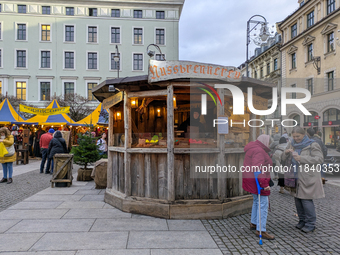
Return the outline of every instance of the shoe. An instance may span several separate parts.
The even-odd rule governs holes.
[[[327,182],[325,181],[329,181],[324,178],[322,178],[322,183],[323,185]]]
[[[279,193],[284,194],[284,187],[281,187]]]
[[[256,230],[256,226],[257,227],[255,224],[250,223],[250,230]]]
[[[270,235],[266,232],[262,232],[261,235],[262,235],[262,239],[270,240],[274,240],[276,238],[272,235]],[[259,236],[259,231],[256,231],[256,236],[260,237]]]
[[[12,178],[9,178],[7,182],[7,184],[11,184],[13,182]]]
[[[305,223],[303,221],[299,221],[299,222],[295,227],[301,230],[303,227],[304,229]]]
[[[53,175],[53,172],[50,172],[50,175]]]
[[[315,231],[315,226],[314,228],[304,227],[301,229],[304,233],[310,233]]]
[[[2,183],[7,182],[7,178],[2,178],[0,181],[0,183]]]
[[[45,174],[50,174],[50,171],[46,171]]]
[[[43,171],[40,171],[40,173],[43,173]]]

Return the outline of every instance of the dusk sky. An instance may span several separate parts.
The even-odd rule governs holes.
[[[214,0],[186,0],[184,6],[180,20],[179,59],[224,65],[227,66],[238,66],[244,62],[246,58],[246,27],[248,19],[256,14],[264,16],[269,23],[270,29],[277,22],[282,21],[299,7],[297,0]],[[250,56],[254,54],[255,45],[251,41],[250,48]],[[252,33],[260,31],[258,29]]]

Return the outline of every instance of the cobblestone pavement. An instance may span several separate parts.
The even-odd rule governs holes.
[[[313,201],[315,202],[317,214],[317,221],[316,230],[312,233],[306,234],[294,227],[298,220],[294,202],[294,198],[287,194],[279,194],[277,186],[273,187],[270,198],[270,203],[271,211],[268,216],[267,223],[267,231],[275,235],[275,240],[271,241],[263,240],[263,246],[258,245],[258,237],[255,236],[255,231],[249,230],[250,214],[243,215],[221,220],[204,220],[202,221],[208,231],[224,254],[321,254],[340,254],[340,236],[339,232],[340,220],[339,214],[340,206],[340,187],[329,185],[324,186],[326,198]]]

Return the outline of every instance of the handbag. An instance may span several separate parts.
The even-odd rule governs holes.
[[[284,162],[283,161],[283,166],[284,166],[288,167],[289,171],[284,173],[284,185],[291,188],[295,188],[296,186],[296,181],[294,173],[294,167],[292,167],[292,154],[289,154],[286,158]]]
[[[14,155],[15,153],[15,151],[14,144],[10,145],[12,146],[6,147],[6,148],[8,152],[8,153],[4,155],[6,157],[10,157]]]

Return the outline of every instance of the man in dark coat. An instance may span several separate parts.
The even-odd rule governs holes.
[[[54,163],[53,156],[58,153],[67,153],[67,149],[66,142],[64,138],[62,138],[62,135],[60,131],[56,131],[54,135],[54,138],[50,141],[48,151],[49,158],[50,158],[52,163],[51,164],[52,168],[51,169],[51,174],[53,173],[54,167]]]
[[[40,128],[39,128],[35,135],[34,150],[34,152],[33,153],[35,157],[42,157],[42,155],[40,149],[40,144],[39,146],[41,136],[46,132]]]
[[[199,128],[199,133],[204,133],[205,131],[204,125],[200,122],[200,110],[197,108],[191,110],[190,117],[186,120],[179,126],[178,130],[181,130],[185,132],[183,133],[188,133],[188,126],[194,126]]]

